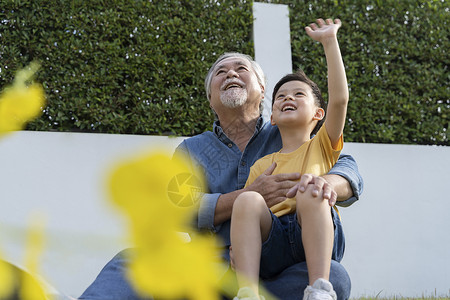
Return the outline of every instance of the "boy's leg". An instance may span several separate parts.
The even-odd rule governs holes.
[[[302,240],[306,258],[306,262],[308,267],[309,281],[311,286],[317,279],[321,278],[329,280],[330,268],[333,247],[334,235],[334,227],[330,207],[327,201],[323,199],[321,193],[316,197],[312,196],[313,185],[309,185],[304,193],[298,192],[296,196],[297,204],[297,217],[302,230]]]
[[[289,267],[275,277],[271,278],[264,282],[264,286],[278,299],[289,300],[297,300],[303,298],[305,288],[309,285],[308,278],[308,272],[306,262],[300,262],[302,263],[297,263]],[[351,281],[347,271],[341,264],[333,260],[331,261],[330,276],[330,280],[337,295],[337,300],[345,300],[349,299],[351,290]]]
[[[245,192],[236,198],[233,207],[231,219],[231,235],[232,255],[237,275],[239,287],[247,286],[254,290],[257,295],[258,290],[261,250],[262,242],[268,238],[272,224],[272,218],[266,203],[262,196],[258,193],[254,192]]]

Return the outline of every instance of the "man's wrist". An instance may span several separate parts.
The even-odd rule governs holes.
[[[344,201],[348,199],[353,196],[353,191],[349,183],[346,178],[341,176],[342,175],[334,174],[326,174],[321,176],[325,180],[331,185],[334,190],[337,194],[337,201]]]

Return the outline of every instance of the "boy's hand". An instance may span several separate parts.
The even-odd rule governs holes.
[[[322,19],[317,19],[315,23],[311,23],[309,26],[305,27],[306,33],[314,40],[319,42],[323,44],[326,40],[332,38],[336,38],[338,29],[341,27],[341,23],[340,19],[335,19],[334,21],[331,19],[326,19],[326,22]]]
[[[235,267],[233,255],[232,248],[232,246],[229,246],[229,251],[230,261],[230,265],[233,271],[235,271]]]

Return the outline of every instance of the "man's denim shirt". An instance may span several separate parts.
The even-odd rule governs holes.
[[[224,133],[218,121],[214,122],[213,132],[209,131],[185,140],[177,147],[175,154],[183,152],[193,159],[194,163],[198,164],[205,173],[208,183],[209,193],[204,194],[200,204],[198,215],[198,230],[210,230],[222,236],[226,248],[230,245],[230,220],[214,227],[214,215],[217,202],[220,195],[244,188],[252,164],[261,157],[280,150],[282,146],[280,133],[277,126],[273,126],[268,122],[264,122],[261,116],[258,121],[253,135],[243,153],[238,148]],[[363,181],[360,175],[355,160],[349,155],[342,154],[338,161],[329,173],[341,175],[349,181],[353,190],[354,196],[346,201],[338,203],[342,206],[349,206],[358,199],[363,187]]]

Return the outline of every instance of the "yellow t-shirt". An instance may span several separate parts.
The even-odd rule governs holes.
[[[316,135],[310,140],[306,142],[293,152],[289,153],[282,153],[278,152],[267,155],[256,161],[254,165],[251,167],[249,176],[245,185],[248,186],[274,162],[276,162],[277,166],[272,174],[274,175],[284,173],[289,173],[298,172],[302,174],[313,174],[319,176],[328,173],[338,159],[343,146],[343,136],[341,135],[337,148],[333,149],[331,142],[324,126],[322,126]],[[289,198],[284,201],[275,205],[270,208],[275,215],[279,217],[291,213],[295,212],[296,202],[295,198]]]

